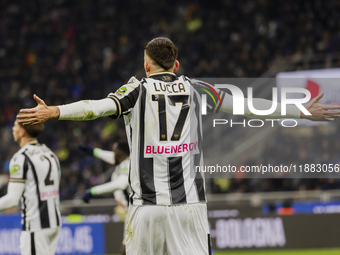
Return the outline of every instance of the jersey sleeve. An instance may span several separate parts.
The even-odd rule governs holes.
[[[114,93],[111,93],[107,96],[110,98],[116,103],[117,109],[117,113],[114,115],[109,116],[115,119],[121,117],[124,115],[128,114],[134,106],[137,100],[138,100],[140,88],[140,81],[135,78],[136,77],[131,77],[127,84],[126,84],[121,87]]]
[[[184,78],[189,81],[197,93],[199,93],[202,98],[202,95],[206,95],[207,108],[207,112],[214,113],[218,112],[220,110],[225,94],[223,91],[216,88],[212,85],[203,81],[192,79]]]
[[[128,176],[126,175],[119,175],[118,177],[110,182],[92,187],[91,190],[92,195],[94,195],[95,196],[113,192],[116,190],[123,190],[127,188],[129,184],[128,181]]]
[[[15,154],[11,160],[10,163],[10,182],[25,182],[28,168],[28,165],[25,159],[24,155],[20,154]]]
[[[115,159],[114,152],[112,151],[107,150],[103,150],[99,148],[94,148],[93,153],[93,155],[97,158],[102,160],[107,163],[112,164],[112,165],[115,164]]]

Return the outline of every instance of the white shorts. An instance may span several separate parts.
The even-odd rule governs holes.
[[[33,232],[27,231],[22,231],[20,238],[20,245],[21,255],[54,255],[56,250],[58,240],[58,236],[60,231],[60,227],[55,228],[50,228],[34,231]]]
[[[207,208],[204,202],[199,204],[184,204],[167,206],[151,205],[136,206],[131,205],[128,210],[126,226],[126,255],[162,255],[166,254],[173,255],[206,255],[210,254],[210,243],[209,228],[207,216]]]

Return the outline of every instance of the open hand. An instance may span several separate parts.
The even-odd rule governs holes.
[[[306,108],[312,115],[306,115],[302,113],[301,114],[301,118],[310,119],[308,120],[317,121],[333,121],[335,117],[340,117],[340,111],[335,111],[340,109],[340,105],[334,106],[327,105],[323,105],[318,103],[321,98],[323,97],[324,93],[320,93],[319,95],[310,101]]]
[[[58,107],[54,106],[47,106],[44,101],[34,94],[33,97],[35,101],[36,101],[38,105],[36,107],[28,109],[21,109],[17,117],[18,122],[23,125],[31,125],[40,124],[45,122],[50,119],[58,119],[59,117],[60,112]]]

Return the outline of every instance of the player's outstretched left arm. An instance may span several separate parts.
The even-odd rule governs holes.
[[[73,120],[77,121],[88,120],[92,120],[100,117],[111,116],[120,117],[121,113],[121,108],[119,100],[114,96],[117,95],[128,94],[132,91],[137,91],[136,88],[141,84],[135,77],[131,77],[127,84],[123,85],[116,93],[112,93],[106,98],[99,100],[84,100],[69,104],[58,106],[47,106],[44,101],[35,95],[33,96],[38,105],[36,107],[29,109],[22,109],[16,119],[23,125],[31,125],[43,123],[51,119],[60,120]]]
[[[311,100],[309,104],[305,108],[312,114],[310,115],[306,115],[301,112],[301,118],[310,119],[308,120],[317,121],[332,121],[336,118],[340,117],[340,110],[339,112],[340,106],[338,105],[332,105],[334,106],[328,105],[324,105],[319,103],[319,100],[323,97],[324,93],[320,93],[318,96]]]
[[[340,105],[324,105],[319,103],[319,100],[323,97],[324,93],[320,93],[318,96],[311,100],[307,106],[305,107],[311,115],[306,115],[295,105],[287,105],[287,114],[284,116],[281,115],[281,105],[278,103],[276,110],[272,114],[260,116],[255,114],[250,111],[246,103],[247,99],[244,100],[244,115],[248,117],[258,118],[262,118],[275,119],[284,117],[289,118],[299,119],[299,118],[312,120],[313,121],[332,121],[336,118],[340,117]],[[229,113],[233,112],[233,97],[226,92],[221,107],[221,111]],[[255,101],[257,106],[260,106],[261,109],[268,109],[272,106],[272,101],[264,99],[254,98],[253,101]]]

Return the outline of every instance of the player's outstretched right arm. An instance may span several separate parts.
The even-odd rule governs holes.
[[[116,93],[110,93],[108,97],[100,100],[85,100],[60,106],[47,106],[44,101],[35,95],[33,96],[38,104],[36,107],[29,109],[22,109],[17,117],[20,124],[27,125],[31,125],[43,123],[51,119],[62,120],[92,120],[100,117],[109,116],[113,116],[117,118],[122,116],[122,106],[120,103],[119,99],[126,96],[129,100],[127,105],[124,105],[124,114],[127,114],[129,108],[133,107],[136,100],[137,100],[139,91],[138,89],[140,82],[135,77],[131,77],[127,84],[123,85]]]
[[[58,107],[56,106],[47,106],[44,101],[34,94],[33,97],[35,101],[36,101],[38,105],[36,107],[28,109],[21,109],[17,118],[19,122],[20,123],[24,125],[34,124],[38,124],[43,123],[50,119],[58,119],[60,115],[60,111]]]
[[[116,105],[113,100],[109,98],[105,98],[100,100],[86,100],[80,101],[73,103],[60,106],[47,106],[43,100],[35,95],[33,96],[36,101],[38,105],[36,107],[28,109],[21,109],[19,115],[17,115],[18,122],[24,125],[31,125],[43,123],[51,119],[62,120],[90,120],[105,116],[116,115],[117,109]]]

